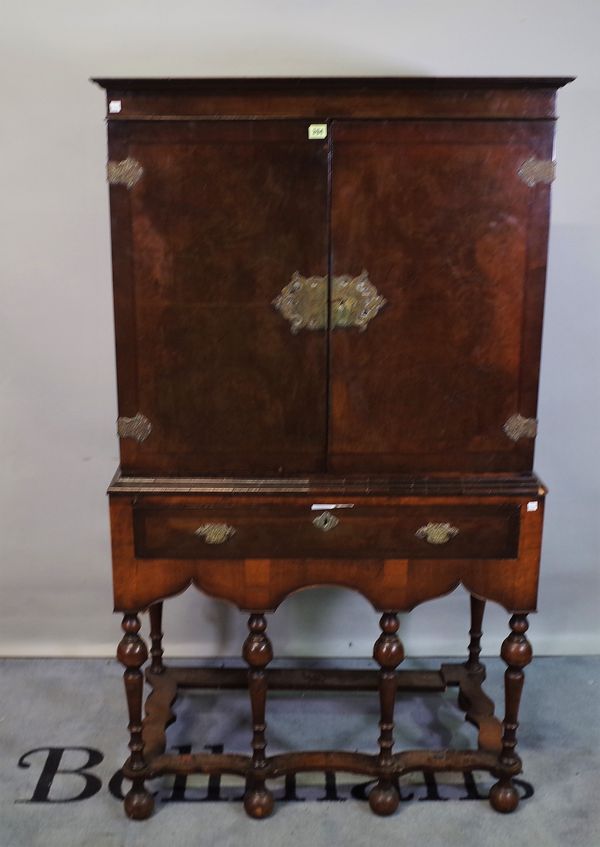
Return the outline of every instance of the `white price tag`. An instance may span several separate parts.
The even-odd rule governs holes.
[[[310,124],[308,128],[308,136],[309,140],[322,140],[327,138],[327,124]]]

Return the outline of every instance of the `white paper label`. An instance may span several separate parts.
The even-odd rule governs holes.
[[[122,105],[122,100],[110,100],[109,103],[109,113],[120,113]]]
[[[327,124],[310,124],[308,128],[308,136],[309,140],[322,140],[327,138]]]
[[[311,505],[311,510],[323,510],[342,509],[351,508],[355,507],[353,503],[345,504],[332,504],[316,503]]]

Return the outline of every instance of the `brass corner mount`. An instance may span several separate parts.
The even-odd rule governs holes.
[[[519,441],[522,438],[535,438],[537,434],[537,420],[533,418],[527,418],[517,413],[511,416],[503,425],[503,429],[508,438],[515,442]]]
[[[119,438],[130,438],[141,444],[148,438],[152,430],[152,425],[149,419],[139,412],[133,417],[119,417],[117,421],[117,430]]]

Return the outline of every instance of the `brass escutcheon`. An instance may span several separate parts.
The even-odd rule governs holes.
[[[327,328],[328,284],[328,276],[314,276],[306,278],[296,271],[289,282],[271,303],[290,324],[291,334],[295,334],[301,329],[319,330]],[[367,270],[363,270],[358,276],[345,275],[333,277],[331,289],[330,324],[332,329],[337,328],[357,327],[360,331],[364,331],[370,321],[374,318],[387,302],[377,291],[370,281]]]
[[[457,528],[448,523],[430,523],[418,529],[415,534],[418,538],[426,541],[431,544],[445,544],[452,538],[456,536],[459,532]]]
[[[324,532],[327,532],[333,529],[339,524],[339,520],[329,511],[325,511],[313,520],[313,525],[320,530]]]

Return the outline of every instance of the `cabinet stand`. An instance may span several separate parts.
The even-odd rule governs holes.
[[[460,772],[487,771],[498,779],[488,795],[493,808],[500,812],[512,812],[520,800],[511,778],[522,772],[521,761],[515,751],[518,709],[524,678],[523,667],[531,661],[531,647],[525,636],[527,625],[526,615],[513,614],[510,623],[511,633],[502,645],[501,655],[508,666],[505,676],[506,709],[503,723],[494,715],[494,704],[482,689],[486,668],[478,660],[484,602],[472,597],[471,643],[466,663],[443,663],[439,670],[396,670],[404,656],[395,612],[384,612],[380,622],[382,633],[374,645],[374,656],[381,670],[285,668],[266,670],[273,655],[271,643],[266,634],[266,616],[261,612],[251,613],[248,623],[249,633],[243,647],[243,656],[250,670],[206,666],[170,668],[162,664],[160,622],[162,602],[151,606],[152,664],[144,676],[151,689],[142,722],[142,667],[148,656],[137,614],[124,615],[123,627],[125,634],[118,649],[118,657],[125,666],[125,683],[130,717],[131,753],[122,771],[133,784],[124,801],[125,810],[130,819],[148,818],[153,811],[154,799],[144,785],[145,781],[167,774],[234,774],[247,780],[244,804],[248,816],[262,819],[272,812],[274,805],[273,793],[266,787],[266,780],[306,771],[340,771],[364,775],[377,780],[369,795],[369,806],[378,815],[391,815],[399,805],[398,778],[412,772]],[[380,705],[379,754],[370,754],[340,750],[310,750],[266,756],[265,717],[267,686],[270,690],[379,691]],[[180,692],[189,689],[247,689],[250,694],[253,730],[252,754],[204,753],[177,755],[166,753],[166,728],[177,719],[172,708]],[[466,719],[478,729],[477,749],[461,750],[448,749],[393,751],[394,703],[396,691],[443,692],[450,687],[458,687],[458,704]]]

